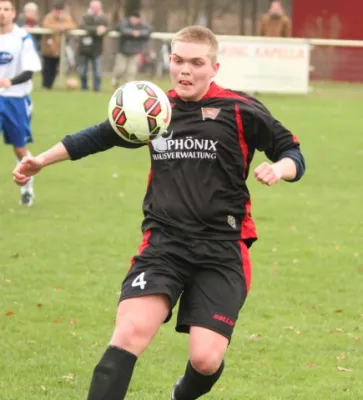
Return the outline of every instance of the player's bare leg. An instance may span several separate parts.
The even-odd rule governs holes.
[[[170,309],[170,305],[168,299],[162,295],[150,295],[121,301],[118,308],[115,329],[111,339],[110,344],[94,371],[88,396],[88,400],[123,400],[126,395],[133,371],[137,359],[148,346],[162,324],[168,316]]]
[[[20,190],[21,192],[20,204],[26,206],[31,206],[33,203],[34,197],[33,182],[34,178],[33,177],[23,186],[22,186]],[[26,156],[28,156],[32,154],[24,147],[15,147],[13,148],[17,159],[17,164]]]
[[[190,351],[190,359],[187,365],[184,376],[178,380],[174,386],[171,396],[171,400],[193,400],[198,398],[209,392],[220,377],[223,371],[224,365],[224,356],[229,342],[227,338],[215,332],[205,328],[199,327],[190,327],[190,339],[189,343]]]

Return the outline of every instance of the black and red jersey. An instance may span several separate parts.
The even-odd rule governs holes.
[[[200,101],[193,102],[181,100],[173,90],[168,93],[172,106],[172,118],[168,131],[148,144],[151,158],[151,167],[148,185],[143,205],[144,216],[143,229],[161,228],[177,235],[200,239],[223,240],[235,240],[242,239],[252,242],[257,237],[254,223],[251,216],[251,206],[250,197],[246,182],[250,166],[255,150],[264,151],[269,159],[274,162],[286,156],[291,156],[300,166],[304,164],[297,139],[256,99],[243,93],[225,89],[212,82],[208,91]],[[83,142],[83,154],[77,153],[79,147],[70,135],[63,140],[72,160],[97,151],[105,150],[113,145],[136,147],[121,142],[108,123],[99,125],[97,140],[99,148],[84,154],[86,146]],[[84,130],[81,136],[92,136]],[[300,170],[298,178],[303,174]]]

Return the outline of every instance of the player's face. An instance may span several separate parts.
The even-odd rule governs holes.
[[[219,63],[213,63],[210,57],[210,46],[206,44],[181,42],[176,42],[173,46],[170,58],[170,74],[173,86],[177,94],[185,101],[199,101],[207,91],[210,85],[211,79],[215,76],[219,68]]]
[[[9,1],[0,1],[0,27],[4,27],[8,26],[12,24],[15,18],[15,10],[11,2]]]

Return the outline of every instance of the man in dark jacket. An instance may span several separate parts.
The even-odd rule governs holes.
[[[103,11],[103,7],[101,1],[97,0],[92,0],[89,5],[89,9],[83,18],[80,28],[86,30],[87,34],[81,37],[78,58],[78,66],[82,90],[88,90],[88,65],[91,61],[93,73],[93,91],[99,91],[101,87],[101,60],[103,41],[104,36],[107,30],[108,23]]]
[[[115,28],[120,34],[120,38],[118,51],[116,55],[115,63],[113,71],[113,84],[116,88],[119,84],[120,78],[122,77],[127,81],[135,80],[138,69],[138,57],[148,42],[151,34],[151,27],[141,22],[141,17],[139,12],[133,12],[126,20],[118,24]]]

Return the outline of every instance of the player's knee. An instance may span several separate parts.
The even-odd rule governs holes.
[[[195,351],[190,357],[190,361],[194,369],[198,372],[203,375],[211,375],[215,373],[219,368],[223,360],[224,355],[212,348],[206,348],[200,351]]]
[[[146,349],[152,339],[152,335],[147,331],[146,327],[141,324],[140,322],[135,320],[131,317],[124,316],[123,318],[119,320],[115,328],[114,333],[111,340],[111,345],[116,346],[123,349],[128,351],[138,356]]]

